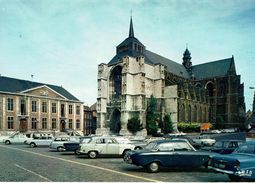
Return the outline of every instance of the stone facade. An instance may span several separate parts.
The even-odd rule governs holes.
[[[198,65],[192,66],[191,55],[187,48],[183,55],[183,63],[179,64],[171,60],[149,51],[145,47],[138,39],[134,37],[133,24],[131,18],[129,36],[121,44],[117,46],[116,54],[108,64],[103,63],[98,65],[98,87],[97,110],[97,134],[109,133],[118,134],[129,134],[127,127],[128,120],[136,115],[138,115],[144,127],[146,126],[146,118],[147,102],[151,96],[157,99],[157,112],[160,117],[159,121],[162,121],[165,114],[170,114],[176,131],[178,122],[210,122],[217,126],[221,125],[221,128],[236,127],[243,128],[245,117],[245,108],[243,90],[243,84],[240,84],[240,75],[236,74],[235,66],[233,57]],[[147,134],[144,130],[140,133]]]

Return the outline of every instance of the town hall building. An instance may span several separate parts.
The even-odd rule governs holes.
[[[209,122],[215,125],[222,122],[221,127],[225,128],[236,127],[243,128],[245,120],[244,85],[240,83],[241,77],[236,72],[234,57],[209,62],[197,65],[193,65],[190,51],[186,48],[183,55],[183,59],[182,63],[175,62],[151,51],[147,50],[146,46],[135,37],[133,26],[132,17],[131,16],[129,32],[129,36],[121,43],[116,47],[116,55],[107,63],[102,63],[98,65],[98,87],[97,110],[97,134],[129,134],[127,127],[128,120],[137,115],[145,128],[146,124],[146,113],[148,101],[152,95],[157,101],[157,112],[161,121],[166,114],[170,114],[176,131],[178,122],[195,122],[204,123]],[[146,131],[142,131],[146,134]]]

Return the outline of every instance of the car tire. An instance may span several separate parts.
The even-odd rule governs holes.
[[[153,173],[154,173],[158,172],[159,168],[159,163],[157,162],[152,162],[146,166],[148,172]]]
[[[12,143],[8,140],[6,140],[5,143],[7,145],[11,144]]]
[[[88,152],[88,154],[89,158],[94,159],[97,157],[97,152],[95,151],[92,151]]]
[[[124,150],[122,154],[122,158],[123,157],[127,154],[127,152],[131,150]]]
[[[235,175],[229,174],[228,176],[231,181],[237,182],[241,181],[242,177],[240,177]]]
[[[61,146],[57,147],[57,149],[58,152],[63,152],[64,150],[65,149]]]
[[[34,143],[30,143],[30,147],[32,148],[36,147],[36,144]]]
[[[135,147],[135,150],[141,150],[142,148],[138,146],[139,147]]]

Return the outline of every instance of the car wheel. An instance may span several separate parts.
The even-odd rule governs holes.
[[[30,146],[32,148],[36,147],[36,144],[35,143],[31,143]]]
[[[147,168],[148,172],[153,173],[157,172],[159,169],[159,163],[157,162],[153,162],[149,164],[148,163]]]
[[[122,158],[123,157],[127,154],[127,152],[131,150],[124,150],[122,154]]]
[[[64,151],[64,148],[60,146],[58,148],[57,146],[57,151],[60,152]]]
[[[231,181],[238,182],[243,178],[235,175],[229,174],[228,176]]]
[[[143,148],[140,147],[135,147],[135,150],[139,150]]]
[[[7,145],[11,144],[12,143],[8,140],[6,140],[5,143]]]
[[[90,151],[88,154],[88,155],[91,159],[95,159],[97,156],[97,152],[93,151]]]

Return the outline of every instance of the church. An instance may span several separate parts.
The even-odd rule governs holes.
[[[178,122],[194,122],[205,123],[209,122],[217,126],[220,122],[221,128],[244,127],[245,119],[244,85],[240,83],[241,77],[236,72],[234,57],[226,58],[197,65],[193,65],[190,51],[186,48],[182,57],[183,61],[179,63],[148,50],[145,45],[136,38],[134,32],[132,18],[131,16],[128,37],[116,47],[116,55],[107,63],[102,63],[98,65],[98,86],[97,109],[97,134],[115,134],[126,135],[131,133],[127,129],[128,120],[138,114],[140,120],[144,127],[146,126],[146,113],[148,101],[152,95],[157,100],[157,113],[161,121],[166,114],[170,114],[174,129],[178,131],[177,126]],[[142,134],[146,134],[146,130],[143,130]]]

